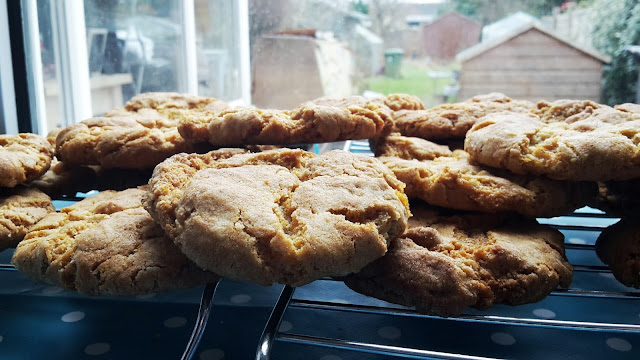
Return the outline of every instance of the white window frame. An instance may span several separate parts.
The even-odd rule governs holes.
[[[13,71],[13,66],[10,40],[9,33],[7,3],[4,1],[0,1],[0,118],[3,123],[4,134],[18,134],[18,129],[17,112],[15,100],[15,95]]]
[[[76,0],[59,0],[51,2],[53,41],[57,77],[62,111],[61,115],[67,126],[92,117],[92,110],[90,78],[86,40],[86,29],[84,13],[84,2]],[[33,122],[38,128],[32,131],[45,134],[50,130],[47,126],[42,71],[39,44],[39,32],[37,18],[37,0],[24,0],[23,17],[25,21],[25,44],[27,55],[27,65],[32,113],[37,121]],[[183,61],[178,65],[179,87],[180,91],[198,94],[197,71],[196,32],[194,0],[181,0],[180,5],[180,12],[182,27],[181,49]],[[248,0],[239,0],[234,2],[234,10],[237,22],[235,30],[239,36],[238,48],[240,59],[241,98],[230,102],[251,105],[251,82],[249,40],[249,19]],[[2,90],[2,101],[13,93],[13,87],[9,86],[12,91],[5,94],[3,85]],[[0,50],[5,47],[0,36]],[[3,84],[5,83],[3,68]]]

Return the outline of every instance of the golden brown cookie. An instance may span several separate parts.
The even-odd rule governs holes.
[[[47,172],[40,177],[27,184],[28,186],[37,188],[54,198],[66,195],[74,196],[77,192],[81,192],[85,193],[94,190],[100,191],[109,190],[123,190],[139,186],[146,185],[152,173],[152,169],[119,169],[115,168],[105,169],[96,165],[82,166],[84,165],[71,165],[67,163],[59,161],[55,157],[51,166]]]
[[[57,128],[59,127],[55,128],[50,131],[49,132],[46,137],[48,142],[55,148],[56,144],[57,135],[64,129],[62,128]]]
[[[593,202],[587,205],[603,211],[610,215],[619,216],[628,216],[640,214],[640,179],[625,181],[618,181],[598,182],[598,192]]]
[[[47,171],[52,160],[53,153],[53,149],[46,138],[35,134],[27,133],[22,133],[17,135],[10,135],[4,134],[0,135],[0,187],[13,187],[17,185],[37,178]]]
[[[421,138],[403,136],[398,133],[394,133],[384,138],[370,140],[370,146],[376,157],[396,157],[404,159],[428,160],[432,160],[438,157],[445,156],[451,156],[452,152],[447,145],[440,145]]]
[[[197,113],[214,113],[227,105],[218,99],[173,93],[146,93],[134,97],[124,107],[107,112],[104,117],[99,117],[86,120],[63,129],[57,137],[57,153],[60,160],[66,163],[78,165],[100,165],[104,168],[150,169],[169,156],[181,152],[202,151],[201,147],[187,142],[179,134],[177,128],[179,121],[186,116],[192,116]]]
[[[424,110],[425,108],[423,102],[416,96],[407,94],[399,93],[395,93],[384,97],[384,102],[390,109],[394,111],[405,110]]]
[[[461,210],[488,212],[515,212],[528,217],[552,217],[566,214],[586,204],[597,191],[594,183],[586,182],[576,183],[552,180],[544,177],[532,177],[513,174],[507,171],[474,165],[469,162],[468,154],[461,150],[455,150],[451,156],[422,161],[387,157],[379,159],[392,170],[399,180],[406,184],[405,192],[409,198],[418,198],[432,205]]]
[[[328,142],[355,139],[363,139],[387,135],[393,127],[391,111],[386,105],[357,96],[346,98],[336,98],[326,97],[304,103],[292,111],[266,110],[250,108],[225,110],[219,113],[192,114],[181,121],[178,129],[184,138],[193,142],[208,141],[215,146],[243,146],[249,144],[287,144]]]
[[[433,140],[460,138],[464,138],[468,130],[482,117],[488,114],[507,110],[525,112],[535,108],[535,104],[522,100],[514,100],[500,93],[493,93],[474,97],[464,102],[449,104],[442,104],[427,110],[402,110],[394,112],[395,129],[403,135]]]
[[[0,189],[0,251],[11,247],[15,247],[24,237],[31,227],[48,214],[56,211],[49,196],[38,190],[20,186],[10,189]]]
[[[640,104],[629,103],[625,103],[623,104],[619,104],[614,106],[615,109],[620,111],[633,113],[640,114]]]
[[[48,215],[34,226],[17,248],[11,260],[18,270],[35,279],[90,295],[119,295],[124,296],[164,291],[197,286],[218,279],[217,275],[203,271],[185,257],[144,209],[140,203],[145,190],[133,188],[120,192],[106,191]]]
[[[203,154],[179,154],[158,165],[150,182],[150,191],[144,205],[186,255],[201,267],[229,278],[267,285],[276,282],[298,286],[325,276],[341,275],[356,271],[385,253],[388,241],[404,231],[409,213],[403,186],[387,168],[375,159],[342,151],[334,151],[319,155],[299,150],[285,149],[235,155],[225,149]]]
[[[486,309],[495,304],[515,305],[539,301],[559,286],[567,288],[572,280],[572,268],[565,257],[562,234],[551,227],[518,217],[474,214],[441,215],[435,210],[412,202],[411,209],[414,215],[409,221],[409,227],[402,236],[392,241],[386,255],[366,266],[363,270],[344,279],[347,286],[360,293],[404,306],[415,307],[417,311],[431,315],[448,316],[459,315],[469,307]]]
[[[640,224],[638,216],[624,218],[617,223],[610,226],[603,230],[596,243],[596,251],[599,257],[604,263],[608,265],[616,279],[625,285],[636,288],[640,288]]]
[[[96,167],[72,165],[62,162],[54,158],[48,171],[38,178],[28,183],[27,185],[38,189],[50,196],[55,198],[64,195],[74,195],[78,192],[86,192],[96,189]]]
[[[509,112],[488,115],[476,124],[467,134],[465,141],[465,149],[471,156],[473,160],[485,165],[507,169],[518,174],[545,175],[555,179],[577,181],[594,181],[627,180],[640,177],[640,114],[625,112],[604,106],[596,109],[591,106],[568,106],[567,102],[561,102],[562,105],[556,114],[552,105],[546,113],[528,114]]]

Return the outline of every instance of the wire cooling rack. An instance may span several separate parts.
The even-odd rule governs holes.
[[[276,286],[268,288],[226,280],[197,289],[161,294],[155,297],[119,298],[92,298],[34,283],[17,272],[9,262],[11,252],[0,253],[0,359],[51,359],[90,358],[103,359],[174,358],[208,360],[233,359],[308,359],[331,360],[364,359],[493,359],[509,358],[530,359],[595,359],[600,358],[639,359],[640,353],[640,292],[624,286],[615,280],[610,271],[595,255],[594,244],[601,230],[619,220],[596,210],[584,208],[569,216],[538,220],[560,230],[565,236],[567,255],[574,268],[574,281],[569,289],[558,289],[541,302],[517,306],[497,305],[485,311],[469,310],[458,317],[442,318],[420,314],[411,309],[357,294],[338,281],[326,277],[299,288]],[[346,142],[344,148],[353,152],[370,154],[366,142]],[[57,207],[67,206],[80,198],[64,198],[55,202]]]

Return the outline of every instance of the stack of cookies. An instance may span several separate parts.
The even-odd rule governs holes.
[[[317,99],[290,110],[232,109],[221,100],[173,93],[149,93],[134,97],[124,107],[51,133],[49,141],[36,135],[5,136],[12,143],[0,149],[16,170],[4,171],[7,189],[23,182],[30,198],[35,191],[47,198],[48,212],[30,220],[7,246],[17,246],[12,261],[18,270],[35,279],[90,295],[133,295],[196,286],[224,277],[267,285],[275,282],[297,286],[328,276],[343,276],[357,271],[385,254],[389,243],[404,232],[410,214],[403,184],[378,160],[338,150],[319,155],[299,149],[279,148],[283,145],[381,137],[392,130],[391,110],[382,102],[359,97]],[[95,188],[101,191],[55,213],[49,197],[36,188],[57,196]],[[21,201],[12,193],[5,202],[9,211],[16,211]],[[9,212],[2,221],[22,221]],[[25,164],[37,164],[37,169],[28,168]],[[25,213],[36,214],[30,207]],[[255,152],[246,149],[249,144]]]
[[[394,110],[395,133],[370,141],[372,152],[406,185],[405,192],[411,201],[412,218],[405,234],[391,244],[389,252],[359,273],[346,277],[345,283],[356,291],[388,301],[414,307],[419,311],[443,316],[459,314],[468,306],[483,309],[498,303],[515,305],[539,300],[559,286],[567,288],[572,280],[572,269],[565,256],[562,235],[550,227],[538,224],[535,219],[565,215],[582,206],[629,208],[632,195],[628,189],[640,174],[640,107],[628,104],[613,108],[588,101],[563,101],[533,103],[511,99],[502,94],[494,93],[475,97],[464,102],[440,105],[430,109]],[[602,238],[626,236],[621,242],[630,243],[630,235],[638,232],[626,229],[617,231],[604,231]],[[618,253],[640,248],[640,236],[636,236],[635,245],[617,246]],[[606,264],[621,261],[603,249],[599,253]],[[626,261],[635,271],[638,285],[639,264],[631,254]]]
[[[233,108],[218,99],[171,93],[149,93],[134,97],[125,106],[50,134],[49,140],[30,133],[4,137],[0,153],[3,178],[2,220],[12,232],[6,246],[17,246],[12,260],[18,270],[39,280],[91,295],[132,295],[195,286],[223,277],[266,285],[277,283],[299,286],[327,276],[340,277],[352,290],[440,316],[458,315],[469,307],[484,309],[499,303],[517,305],[542,299],[558,286],[569,287],[573,271],[564,254],[562,234],[534,219],[563,215],[585,205],[622,203],[626,181],[640,177],[636,129],[640,128],[640,113],[631,104],[612,108],[586,101],[541,102],[537,104],[514,100],[498,93],[479,96],[465,102],[426,109],[417,97],[400,93],[368,100],[360,96],[316,99],[289,110]],[[339,151],[317,154],[293,148],[296,144],[338,141],[369,138],[375,158]],[[78,191],[102,191],[55,213],[49,199]]]

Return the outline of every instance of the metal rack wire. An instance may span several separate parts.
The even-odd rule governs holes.
[[[302,335],[282,332],[275,335],[275,341],[290,342],[319,346],[325,346],[341,348],[350,350],[392,355],[441,359],[489,359],[477,356],[383,345],[371,342],[366,342]],[[563,328],[585,330],[605,330],[640,334],[640,325],[599,322],[541,319],[485,315],[464,315],[448,318],[448,321],[489,323],[552,328]],[[304,308],[319,311],[329,311],[354,312],[400,316],[414,316],[426,318],[435,318],[432,316],[424,315],[407,308],[393,308],[374,306],[369,306],[294,299],[289,302],[288,308]],[[557,289],[549,296],[570,296],[574,297],[640,300],[640,292],[605,291],[597,290]],[[602,231],[606,226],[583,225],[552,225],[555,229],[564,230],[595,231]],[[584,272],[611,273],[607,266],[573,264],[574,272]],[[567,249],[595,251],[595,246],[591,244],[580,244],[564,243]],[[597,218],[604,219],[608,217],[604,214],[577,213],[573,216],[586,219]],[[282,318],[288,307],[276,307],[270,317]],[[261,354],[268,354],[269,350],[264,348],[259,349]],[[269,359],[268,355],[262,355],[259,359]]]

